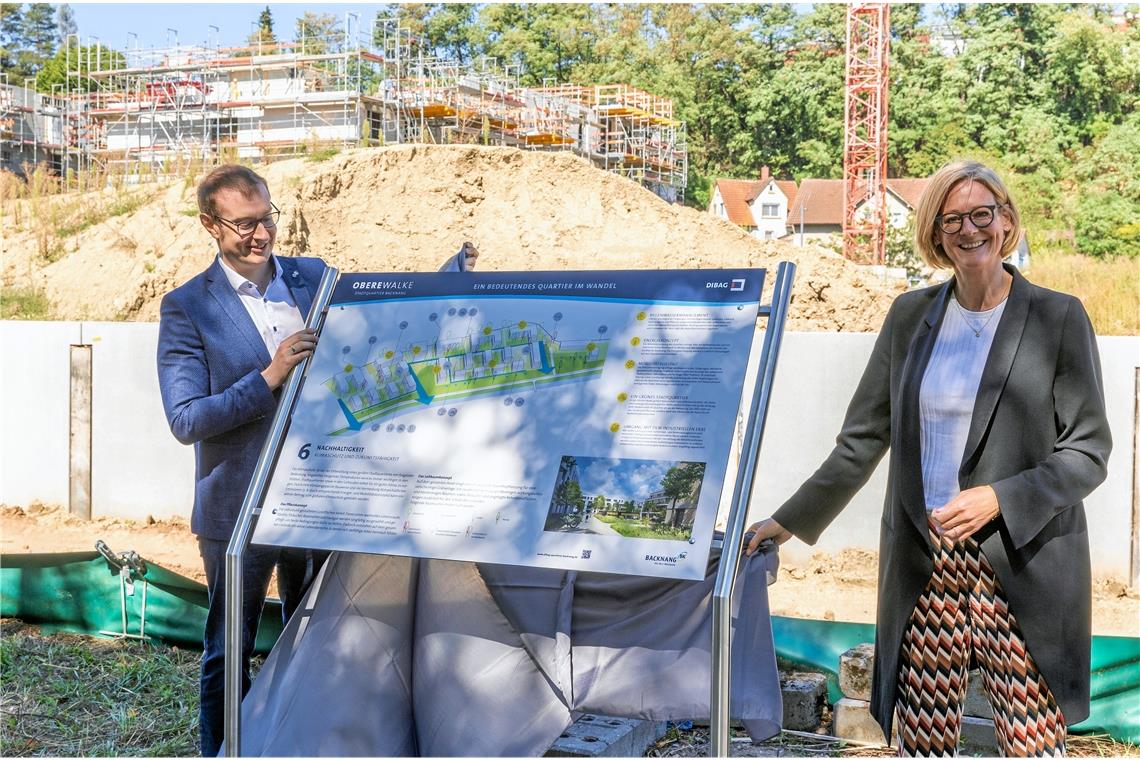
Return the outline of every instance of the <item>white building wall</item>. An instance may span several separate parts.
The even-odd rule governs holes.
[[[757,228],[751,234],[761,239],[781,239],[788,231],[788,198],[778,187],[774,182],[770,182],[750,204],[750,209]],[[765,207],[769,207],[769,213],[764,213]]]
[[[0,322],[0,490],[0,503],[25,506],[35,500],[66,506],[68,493],[69,346],[74,343],[90,343],[93,356],[93,394],[92,511],[95,516],[189,516],[192,503],[193,449],[177,443],[169,431],[161,406],[155,365],[157,323]],[[770,515],[829,454],[847,405],[876,338],[874,334],[826,333],[787,333],[784,338],[750,511],[752,521]],[[1128,577],[1132,529],[1133,422],[1135,413],[1135,374],[1140,362],[1140,336],[1099,338],[1108,412],[1114,443],[1107,480],[1086,500],[1095,571]],[[798,562],[819,551],[834,552],[851,546],[875,551],[885,483],[885,466],[881,466],[867,485],[812,548],[792,539],[781,548],[782,555]]]
[[[714,187],[714,191],[710,200],[709,211],[713,215],[728,221],[728,214],[723,201],[723,198],[718,187]]]

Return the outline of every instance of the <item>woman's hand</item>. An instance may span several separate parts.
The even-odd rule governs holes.
[[[931,515],[940,528],[942,534],[956,542],[960,542],[971,536],[996,517],[1000,512],[997,495],[991,486],[987,485],[968,489],[961,492],[943,506],[932,511]]]
[[[773,519],[769,518],[752,525],[747,532],[752,532],[753,536],[745,550],[746,555],[751,555],[756,552],[761,542],[766,539],[772,539],[777,544],[783,544],[793,535]]]

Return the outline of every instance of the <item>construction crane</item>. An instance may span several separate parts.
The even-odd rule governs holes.
[[[888,103],[889,3],[854,3],[847,6],[846,27],[846,75],[845,98],[843,247],[846,258],[867,263],[882,264],[885,259],[888,216],[886,189]]]

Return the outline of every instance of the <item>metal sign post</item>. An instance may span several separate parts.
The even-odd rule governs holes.
[[[744,528],[773,384],[779,350],[784,330],[796,265],[789,262],[782,262],[778,265],[771,304],[760,308],[760,316],[767,318],[766,327],[743,445],[743,449],[724,535],[724,540],[712,602],[711,690],[710,695],[710,756],[727,757],[730,741],[731,596],[735,584]]]
[[[261,510],[269,477],[276,464],[300,386],[312,355],[294,367],[286,381],[267,439],[262,449],[240,511],[238,521],[227,548],[225,564],[225,693],[224,731],[225,753],[228,758],[240,756],[242,681],[241,675],[243,587],[242,558],[248,546],[254,525]],[[336,268],[330,267],[325,270],[305,325],[320,331],[339,272]]]

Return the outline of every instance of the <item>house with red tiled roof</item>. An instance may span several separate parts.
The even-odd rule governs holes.
[[[764,239],[786,238],[796,243],[812,240],[818,241],[842,234],[843,210],[843,180],[806,178],[799,183],[770,179],[765,166],[759,181],[745,180],[718,180],[710,202],[709,211],[747,229],[751,234]],[[905,226],[928,182],[925,178],[887,179],[887,203],[890,222],[895,228]]]
[[[778,239],[787,236],[788,209],[794,201],[797,188],[795,182],[790,180],[778,180],[771,177],[767,165],[761,170],[760,180],[718,179],[710,197],[709,212],[745,228],[751,234],[762,239]]]

